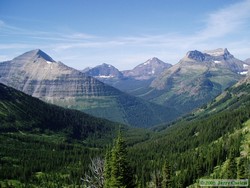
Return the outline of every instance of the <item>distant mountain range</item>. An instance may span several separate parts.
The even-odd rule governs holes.
[[[170,121],[177,117],[178,114],[174,108],[169,109],[165,107],[152,103],[140,99],[122,92],[115,88],[105,84],[96,79],[85,74],[79,71],[69,67],[60,62],[55,61],[42,51],[38,49],[27,52],[13,59],[13,60],[0,63],[0,82],[7,85],[24,92],[25,93],[41,99],[45,101],[65,107],[83,111],[98,117],[106,118],[110,120],[141,127],[147,127],[167,121]]]
[[[93,68],[87,68],[82,71],[83,72],[88,75],[94,77],[103,82],[121,90],[126,92],[131,93],[136,90],[142,88],[149,87],[153,79],[154,79],[165,70],[171,67],[172,67],[172,65],[168,63],[166,63],[155,57],[149,59],[145,62],[140,64],[131,70],[119,71],[118,69],[111,65],[105,64],[99,65]]]
[[[129,78],[133,78],[136,80],[146,80],[157,77],[162,71],[171,67],[173,65],[164,62],[155,57],[153,57],[145,62],[141,64],[140,64],[131,70],[120,71],[112,65],[104,63],[93,68],[88,67],[81,71],[83,72],[90,76],[92,76],[103,81],[104,81],[108,79],[118,79]]]
[[[201,52],[196,50],[187,52],[186,56],[180,60],[177,64],[173,65],[165,63],[155,57],[139,65],[132,70],[122,71],[123,76],[117,77],[114,81],[114,77],[107,77],[104,79],[100,79],[104,82],[131,94],[161,105],[164,105],[168,107],[174,107],[182,114],[189,112],[195,108],[211,100],[226,88],[232,85],[242,78],[247,73],[250,66],[249,59],[245,61],[245,62],[235,58],[227,49],[219,48],[219,49]],[[99,79],[101,78],[96,75],[92,75]],[[98,69],[103,68],[98,65]]]

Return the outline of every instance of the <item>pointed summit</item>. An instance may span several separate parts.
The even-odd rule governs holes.
[[[137,69],[139,67],[148,67],[161,66],[165,68],[167,68],[165,67],[169,68],[173,65],[164,62],[157,58],[158,57],[154,57],[150,59],[149,59],[145,62],[140,64],[133,69]]]
[[[166,63],[155,57],[149,59],[145,62],[140,64],[133,69],[132,70],[124,71],[123,70],[124,76],[128,77],[132,77],[137,80],[147,80],[155,77],[160,74],[160,73],[166,69],[170,68],[172,65],[168,63]]]
[[[84,73],[88,74],[87,75],[95,77],[102,80],[102,79],[113,78],[122,78],[123,76],[121,72],[116,68],[113,66],[109,64],[104,63],[102,64],[97,66],[93,68],[89,68],[91,69],[85,71]]]
[[[34,61],[38,59],[43,59],[48,62],[55,62],[51,57],[41,50],[39,49],[34,49],[36,50],[32,50],[25,53],[15,58],[14,60],[16,60],[21,61],[19,60],[26,61],[32,61],[32,60]]]
[[[149,61],[153,63],[156,63],[163,62],[156,57],[154,57],[146,61]]]
[[[36,51],[36,55],[40,58],[42,58],[46,60],[46,61],[55,62],[51,57],[41,50],[39,49],[34,50]]]

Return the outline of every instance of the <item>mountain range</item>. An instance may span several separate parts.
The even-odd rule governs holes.
[[[150,127],[155,125],[172,121],[184,114],[188,113],[208,102],[241,79],[247,74],[250,66],[248,60],[242,61],[236,58],[226,49],[219,49],[201,52],[196,50],[188,52],[177,64],[173,65],[164,62],[155,57],[148,60],[140,64],[131,70],[121,71],[109,64],[103,64],[93,68],[87,68],[82,71],[78,71],[52,59],[49,55],[38,49],[27,52],[11,60],[0,63],[0,82],[7,85],[50,103],[69,108],[80,110],[95,116],[105,118],[114,121],[140,127]]]
[[[242,61],[234,57],[227,49],[220,48],[213,50],[209,50],[202,52],[196,50],[187,52],[187,53],[176,65],[167,64],[156,58],[153,58],[137,66],[133,70],[121,71],[119,75],[124,75],[119,77],[106,77],[100,80],[130,94],[155,103],[169,107],[175,107],[180,114],[179,115],[187,113],[211,100],[218,95],[228,87],[229,87],[241,79],[248,72],[250,65],[249,60]],[[100,75],[92,75],[99,79],[100,79]],[[102,69],[102,66],[97,66],[96,69]],[[88,74],[88,70],[84,73]]]
[[[136,80],[146,80],[151,79],[157,77],[160,73],[166,69],[170,68],[173,65],[164,62],[159,59],[155,57],[149,59],[145,62],[138,65],[131,70],[128,70],[120,71],[112,65],[104,63],[93,68],[88,67],[81,71],[83,72],[90,76],[92,76],[101,80],[104,81],[108,79],[118,79],[129,78],[133,78]]]
[[[79,71],[69,67],[60,62],[57,62],[41,50],[37,49],[25,53],[13,59],[13,60],[0,63],[0,82],[7,85],[50,103],[69,108],[80,110],[99,117],[103,117],[110,120],[140,127],[147,127],[167,121],[170,121],[177,117],[178,113],[174,108],[169,109],[160,105],[148,102],[141,99],[125,93],[98,80]]]
[[[83,70],[84,73],[90,76],[92,76],[99,80],[120,90],[129,93],[131,93],[139,88],[144,88],[149,86],[153,79],[157,77],[162,71],[167,69],[171,67],[172,65],[168,63],[166,63],[155,57],[149,59],[143,63],[140,64],[135,67],[131,70],[129,70],[119,71],[118,69],[111,65],[105,64],[99,65],[93,68],[87,68]]]

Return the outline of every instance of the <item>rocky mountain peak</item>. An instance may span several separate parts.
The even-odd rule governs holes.
[[[101,67],[105,67],[112,68],[110,67],[114,68],[115,68],[115,67],[109,64],[105,63],[104,63],[99,66]]]
[[[205,56],[202,52],[195,50],[194,51],[190,51],[188,53],[187,51],[186,58],[191,59],[198,61],[202,61],[205,60]]]
[[[49,63],[55,62],[51,57],[41,50],[39,49],[34,49],[36,50],[32,50],[25,53],[19,56],[14,59],[16,61],[25,61],[29,62],[31,61],[38,62],[35,60],[42,59],[48,62]]]
[[[149,59],[145,62],[140,64],[133,69],[132,70],[124,71],[123,72],[124,76],[128,77],[132,77],[138,80],[145,80],[150,79],[157,76],[159,74],[164,70],[169,68],[173,65],[164,62],[159,59],[155,57]]]
[[[156,64],[163,62],[156,57],[154,57],[148,60],[150,63],[158,63]]]
[[[143,67],[149,67],[154,68],[155,66],[159,66],[168,67],[168,68],[172,66],[171,64],[166,63],[162,61],[156,57],[152,57],[154,58],[149,59],[145,62],[140,64],[133,69],[133,70]]]
[[[226,54],[230,54],[228,50],[226,49],[228,48],[220,48],[212,50],[207,50],[203,52],[212,56],[221,56]]]
[[[103,79],[110,78],[119,78],[123,76],[121,72],[116,68],[113,66],[109,64],[103,63],[103,64],[96,66],[96,67],[84,70],[84,74],[85,73],[90,76],[93,76],[97,78],[105,78]]]
[[[220,48],[213,50],[208,50],[203,52],[211,56],[216,57],[223,57],[225,59],[232,58],[233,56],[228,50],[227,48]]]
[[[226,49],[228,48],[217,48],[219,49],[211,50],[207,50],[203,52],[196,50],[187,52],[186,56],[181,60],[185,62],[188,61],[189,63],[190,59],[192,62],[193,60],[197,62],[211,62],[215,61],[217,62],[222,61],[226,61],[235,57]]]

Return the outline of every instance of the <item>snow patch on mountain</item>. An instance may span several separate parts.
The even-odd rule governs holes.
[[[214,63],[218,64],[219,63],[223,63],[220,61],[216,61],[215,59]]]
[[[248,68],[249,65],[245,64],[243,64],[243,68]]]
[[[241,71],[243,72],[238,72],[238,74],[245,75],[249,72],[247,71]]]
[[[98,75],[100,76],[95,76],[95,78],[106,78],[104,79],[110,78],[114,78],[116,76],[110,75]]]

